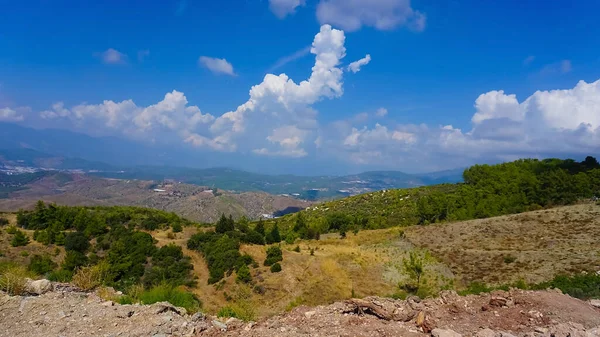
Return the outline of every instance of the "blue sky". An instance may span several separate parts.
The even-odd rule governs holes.
[[[304,168],[318,162],[330,162],[331,171],[374,169],[428,171],[524,157],[575,156],[600,152],[600,28],[597,24],[598,1],[474,1],[342,0],[102,1],[22,1],[4,1],[0,33],[0,120],[36,127],[59,127],[93,135],[112,135],[147,143],[167,140],[175,146],[189,148],[191,155],[218,152],[240,155],[276,166],[282,162],[302,162]],[[342,32],[344,53],[324,69],[330,78],[312,80],[310,96],[297,88],[281,92],[273,87],[286,81],[263,81],[266,74],[285,74],[297,84],[311,76],[317,54],[308,52],[317,35],[327,39],[321,54],[340,52],[338,30]],[[255,107],[223,117],[248,101],[250,87],[263,83],[268,92],[255,99]],[[354,74],[347,65],[368,55],[371,61]],[[241,118],[244,126],[234,123]]]

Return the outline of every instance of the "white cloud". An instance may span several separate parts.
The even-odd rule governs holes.
[[[189,106],[187,99],[183,93],[174,90],[165,95],[164,99],[156,104],[145,107],[137,106],[131,99],[118,102],[107,100],[100,104],[80,104],[69,109],[65,108],[62,102],[55,103],[50,110],[40,112],[40,117],[44,119],[55,119],[62,118],[72,121],[75,125],[91,127],[96,129],[103,128],[121,133],[127,136],[141,138],[152,138],[155,132],[164,132],[175,133],[185,140],[191,137],[198,128],[204,125],[205,132],[209,123],[215,119],[211,114],[203,114],[197,106]]]
[[[289,63],[299,59],[309,54],[312,46],[308,46],[295,52],[294,53],[281,58],[275,62],[275,63],[269,70],[269,72],[272,72],[288,64]]]
[[[296,8],[300,6],[305,6],[305,0],[269,0],[269,8],[278,18],[282,19],[291,14],[295,13]]]
[[[523,64],[525,65],[529,65],[530,64],[535,60],[535,56],[533,55],[531,55],[529,56],[523,60]]]
[[[349,64],[348,69],[348,70],[353,72],[354,73],[358,73],[356,72],[360,71],[361,67],[368,64],[371,60],[371,56],[368,54],[363,58],[361,59],[356,61]]]
[[[110,48],[105,51],[99,54],[102,60],[105,64],[122,64],[126,63],[127,57],[126,55],[112,48]]]
[[[0,108],[0,121],[16,122],[23,121],[24,119],[24,115],[18,111],[7,107],[3,108]]]
[[[347,31],[354,31],[358,30],[363,26],[368,26],[373,27],[379,30],[390,30],[400,26],[405,26],[412,30],[419,32],[424,30],[426,23],[426,18],[424,14],[412,8],[409,0],[321,0],[317,7],[317,17],[320,23],[325,24],[331,24],[342,28]]]
[[[295,125],[298,129],[309,130],[317,128],[316,111],[310,106],[321,99],[339,97],[343,94],[342,81],[343,70],[338,67],[341,59],[345,56],[345,37],[343,31],[333,29],[328,25],[323,25],[314,39],[310,52],[317,56],[309,79],[297,84],[285,74],[276,75],[268,74],[264,77],[263,82],[252,87],[250,91],[250,99],[235,110],[226,113],[219,117],[211,127],[211,131],[225,141],[233,143],[244,134],[247,128],[253,132],[266,129],[273,130],[285,125]],[[269,150],[269,154],[282,152]]]
[[[393,127],[377,124],[372,128],[339,128],[320,133],[329,136],[321,140],[322,148],[338,158],[360,164],[386,166],[393,168],[408,166],[416,168],[420,171],[436,170],[470,165],[476,163],[528,157],[568,156],[593,154],[600,152],[600,80],[592,83],[580,81],[573,89],[544,91],[538,91],[520,102],[515,95],[506,94],[502,91],[493,91],[480,95],[475,102],[475,112],[472,118],[472,128],[466,132],[451,125],[432,127],[422,125],[397,125]]]
[[[565,74],[571,72],[572,68],[572,62],[569,60],[562,60],[562,61],[546,65],[540,70],[540,74],[543,75],[548,75]]]
[[[208,69],[212,72],[216,74],[224,74],[232,76],[236,75],[233,68],[232,64],[225,59],[214,58],[205,56],[201,56],[199,59],[199,63],[203,66]]]
[[[382,108],[377,109],[376,113],[374,114],[378,117],[384,117],[388,114],[388,110],[386,108],[380,107]]]

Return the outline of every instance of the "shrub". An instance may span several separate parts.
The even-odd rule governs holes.
[[[0,226],[4,226],[9,224],[9,220],[3,217],[0,217]]]
[[[273,273],[277,273],[282,271],[282,269],[281,265],[277,262],[278,263],[274,263],[270,268],[270,271]]]
[[[172,240],[176,238],[176,236],[174,232],[170,232],[168,233],[167,234],[167,238]]]
[[[23,257],[27,257],[29,256],[29,252],[25,251],[23,251],[19,254]]]
[[[70,282],[73,276],[73,272],[68,270],[60,269],[61,270],[56,270],[49,273],[48,276],[48,280],[56,282]]]
[[[234,309],[230,306],[226,306],[219,309],[219,311],[217,313],[217,317],[227,317],[238,318],[237,314]]]
[[[504,256],[503,261],[504,259],[504,263],[508,264],[512,263],[516,261],[516,257],[512,256]]]
[[[296,246],[294,249],[294,251],[299,253],[301,250],[299,246]]]
[[[11,245],[14,247],[22,246],[26,246],[30,241],[28,236],[23,232],[19,230],[17,230],[12,240],[11,241]]]
[[[248,283],[251,282],[252,278],[250,272],[250,270],[247,265],[242,265],[237,271],[236,281],[244,283]]]
[[[579,274],[571,276],[561,275],[557,276],[551,281],[539,284],[533,287],[536,289],[557,288],[563,292],[579,299],[600,298],[600,275],[593,273],[587,273],[585,274]]]
[[[182,232],[183,229],[181,224],[179,223],[174,223],[172,226],[172,232],[175,233]]]
[[[103,284],[107,278],[109,266],[106,262],[102,262],[98,264],[93,266],[80,267],[76,270],[73,276],[72,281],[73,284],[81,289],[86,291],[91,290]]]
[[[56,268],[57,264],[47,255],[33,255],[30,261],[28,268],[30,271],[35,273],[39,275],[44,275],[50,272]]]
[[[27,282],[26,278],[30,278],[33,276],[24,266],[20,266],[12,265],[13,266],[8,266],[1,272],[0,277],[0,289],[12,295],[20,295],[24,293]]]
[[[90,245],[89,240],[84,233],[78,232],[73,232],[68,234],[65,238],[65,249],[69,251],[75,251],[79,252],[84,253],[86,252]]]
[[[178,289],[166,284],[161,284],[143,292],[136,298],[143,304],[151,304],[166,301],[175,306],[185,308],[190,313],[198,312],[202,304],[194,294]]]
[[[6,228],[6,232],[9,234],[13,235],[17,233],[18,230],[16,226],[10,226]]]
[[[69,252],[68,250],[61,266],[62,269],[66,270],[73,271],[78,267],[85,265],[88,263],[88,258],[82,253],[77,251],[69,250]]]
[[[281,248],[277,246],[272,246],[267,249],[267,255],[265,260],[264,263],[265,266],[270,266],[277,262],[278,262],[283,260]]]

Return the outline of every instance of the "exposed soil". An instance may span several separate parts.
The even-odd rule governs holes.
[[[489,294],[461,297],[452,292],[443,292],[439,298],[421,301],[415,298],[404,301],[373,297],[369,297],[362,300],[351,300],[313,308],[299,307],[284,315],[276,316],[256,322],[245,322],[235,319],[226,320],[200,314],[188,315],[185,310],[162,303],[150,305],[119,305],[102,299],[93,293],[82,293],[63,285],[54,285],[54,291],[38,296],[29,297],[0,295],[0,336],[239,336],[406,336],[410,337],[429,336],[455,336],[452,332],[465,336],[495,337],[510,336],[553,336],[557,337],[596,336],[600,335],[600,310],[589,303],[575,299],[556,291],[530,291],[514,290]]]

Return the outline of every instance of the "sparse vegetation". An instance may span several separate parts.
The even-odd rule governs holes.
[[[193,294],[182,290],[167,284],[160,284],[149,289],[129,294],[120,298],[119,301],[122,304],[130,304],[134,303],[151,304],[165,301],[170,303],[175,306],[182,307],[186,309],[188,313],[194,313],[200,310],[201,306],[201,301]]]
[[[24,267],[25,266],[16,265],[9,263],[5,263],[0,266],[0,289],[12,295],[20,295],[24,292],[27,281],[26,279],[34,277],[35,276]]]
[[[277,273],[282,271],[282,269],[281,265],[277,262],[272,265],[271,264],[270,271],[273,273]]]
[[[9,224],[9,220],[1,216],[0,217],[0,226],[5,226]]]
[[[280,247],[276,246],[271,246],[267,248],[267,255],[265,260],[264,263],[265,266],[271,266],[278,262],[282,261],[283,259],[282,251]]]

